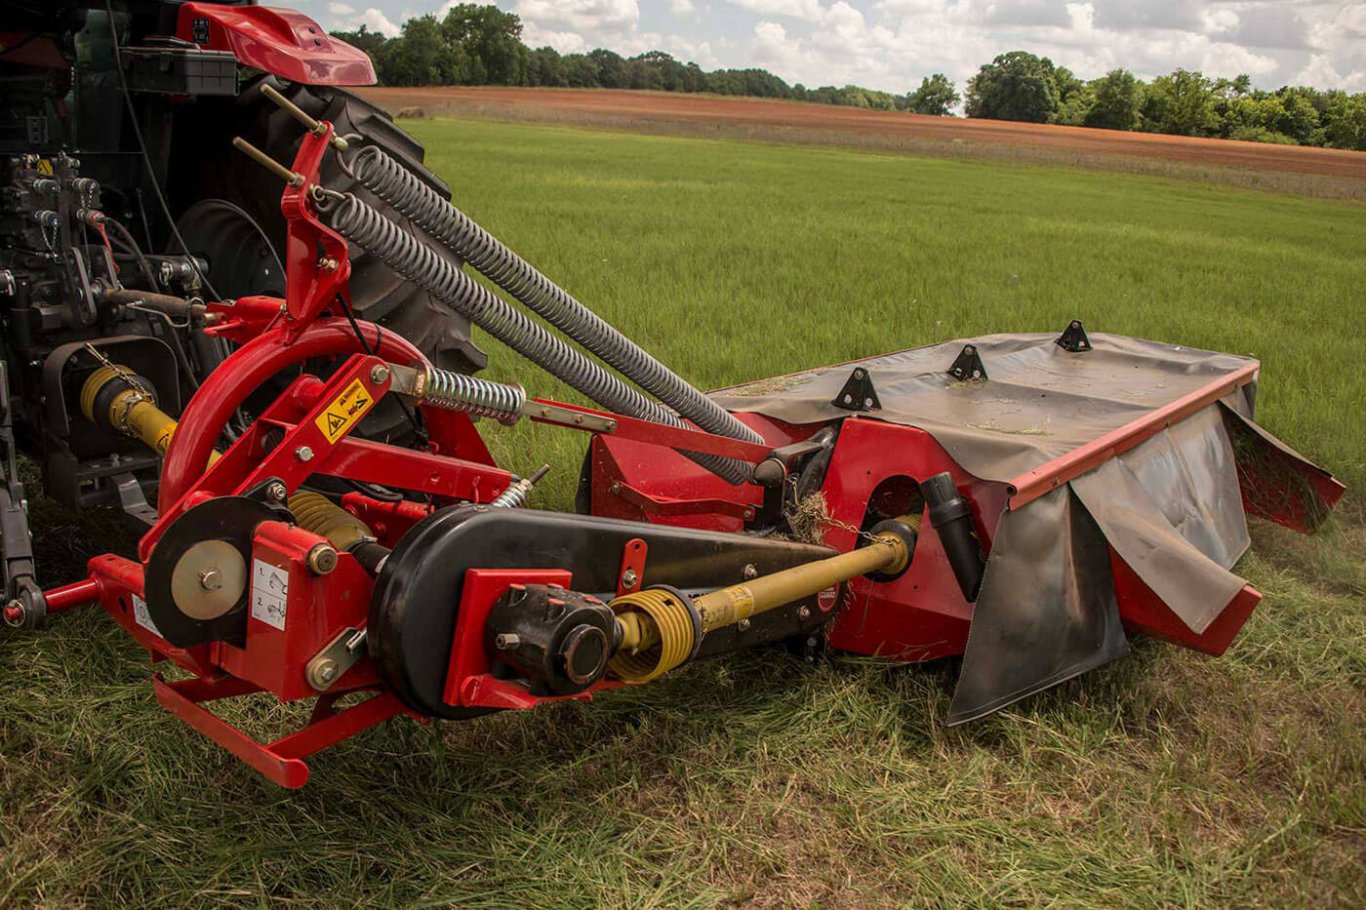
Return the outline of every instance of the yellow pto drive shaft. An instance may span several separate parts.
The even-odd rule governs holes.
[[[795,602],[856,577],[877,573],[896,576],[910,566],[913,544],[904,535],[884,530],[861,548],[717,590],[691,599],[691,603],[677,591],[657,587],[621,596],[610,603],[622,633],[622,642],[608,668],[619,679],[639,683],[650,681],[686,661],[693,654],[702,634]],[[896,522],[912,531],[918,529],[919,517],[903,517]]]
[[[165,455],[177,424],[176,420],[158,407],[155,393],[148,384],[125,367],[107,363],[89,375],[82,387],[79,404],[85,417],[98,425],[105,425],[142,441],[160,455]]]

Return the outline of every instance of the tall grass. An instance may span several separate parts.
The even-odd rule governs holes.
[[[1342,522],[1315,540],[1257,526],[1255,551],[1240,568],[1267,596],[1234,648],[1220,661],[1140,640],[1133,656],[964,729],[942,726],[953,664],[895,667],[847,658],[815,670],[770,652],[696,666],[637,691],[442,727],[393,722],[315,759],[313,782],[301,793],[280,792],[155,706],[141,652],[98,612],[64,615],[42,636],[0,636],[0,906],[921,907],[970,906],[1362,906],[1366,828],[1366,534]],[[1263,357],[1263,420],[1352,483],[1364,479],[1359,322],[1366,226],[1359,208],[1103,174],[459,122],[413,124],[462,206],[697,384],[715,386],[914,344],[995,331],[1058,330],[1077,316],[1092,330],[1134,333]],[[583,441],[567,432],[489,428],[502,460],[516,470],[550,459],[557,468],[540,504],[567,505]],[[36,517],[42,564],[68,564],[107,538],[110,529],[48,509]],[[491,378],[518,379],[539,393],[561,391],[488,340]],[[232,715],[262,733],[299,719],[299,711],[261,703]]]

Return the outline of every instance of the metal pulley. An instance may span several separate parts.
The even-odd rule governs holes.
[[[259,523],[288,517],[257,500],[237,496],[213,498],[185,512],[164,531],[147,563],[144,586],[147,613],[158,634],[173,645],[187,647],[217,640],[241,644],[245,637],[252,543],[255,530]]]

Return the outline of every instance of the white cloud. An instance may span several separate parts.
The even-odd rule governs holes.
[[[786,16],[810,22],[820,22],[825,12],[817,0],[727,0],[734,6],[762,16]]]
[[[1325,88],[1336,88],[1355,93],[1366,91],[1366,69],[1358,69],[1344,75],[1338,72],[1326,56],[1321,54],[1314,54],[1304,68],[1290,80],[1292,84],[1301,84]]]
[[[787,37],[786,30],[781,24],[769,21],[762,21],[756,25],[754,30],[755,38],[753,46],[757,52],[766,58],[770,58],[780,53],[786,47]]]
[[[1224,42],[1211,43],[1204,52],[1200,68],[1207,76],[1231,78],[1241,74],[1260,75],[1274,71],[1279,65],[1274,57],[1257,53],[1240,45]]]
[[[1205,11],[1203,15],[1203,19],[1206,31],[1217,34],[1229,33],[1235,30],[1240,22],[1240,18],[1237,12],[1228,8],[1219,8]]]
[[[636,0],[517,0],[516,11],[524,22],[543,27],[558,27],[581,33],[626,35],[634,31],[639,22],[640,14]]]
[[[547,30],[530,23],[523,23],[522,42],[532,49],[548,46],[563,54],[583,52],[589,48],[583,36],[576,32]]]
[[[695,7],[692,0],[670,0],[670,8],[674,15],[681,17],[688,16],[695,12]]]
[[[370,7],[358,12],[347,4],[339,2],[331,2],[328,8],[334,17],[331,28],[343,30],[355,30],[364,24],[368,31],[381,33],[387,36],[397,36],[402,29],[390,19],[383,10],[376,7]]]

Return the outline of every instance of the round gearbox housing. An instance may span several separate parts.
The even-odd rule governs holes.
[[[613,611],[601,600],[593,596],[550,585],[534,584],[512,585],[491,609],[485,624],[485,642],[487,653],[516,675],[530,681],[533,695],[573,695],[586,689],[604,675],[608,660],[618,644],[620,635]]]

